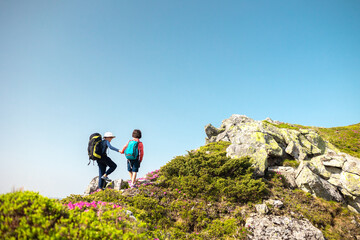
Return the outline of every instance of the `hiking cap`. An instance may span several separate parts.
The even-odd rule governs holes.
[[[107,132],[104,134],[104,138],[108,137],[111,138],[115,138],[115,137],[111,132]]]

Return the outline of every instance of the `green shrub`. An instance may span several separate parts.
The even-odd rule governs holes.
[[[94,193],[86,196],[78,195],[73,194],[61,200],[61,203],[66,204],[70,203],[68,202],[74,202],[72,203],[83,201],[89,202],[96,201],[112,202],[115,203],[122,201],[124,198],[120,191],[115,190],[111,189],[105,189],[107,190],[96,192]]]
[[[0,195],[0,219],[1,233],[0,235],[6,239],[14,238],[21,239],[30,238],[35,240],[47,235],[54,235],[54,227],[59,220],[63,217],[67,217],[69,215],[63,206],[54,200],[43,197],[36,193],[25,191],[27,192],[17,192]]]
[[[122,207],[114,207],[114,205],[105,203],[97,206],[79,207],[69,208],[69,205],[65,205],[56,200],[43,197],[37,193],[25,191],[27,192],[17,192],[0,195],[0,234],[5,239],[103,239],[146,239],[153,238],[160,234],[156,231],[148,231],[147,224],[141,221],[135,221],[128,216]]]
[[[192,198],[201,197],[210,201],[216,201],[224,197],[234,202],[238,201],[240,202],[255,201],[261,198],[265,193],[265,183],[260,179],[253,179],[253,171],[250,158],[246,157],[238,159],[231,159],[226,156],[225,147],[229,144],[225,142],[207,144],[195,152],[190,152],[184,156],[180,156],[175,158],[160,169],[160,173],[165,177],[161,185],[171,189],[178,188],[182,188],[185,193]]]
[[[204,146],[200,147],[199,151],[205,152],[209,151],[210,152],[225,152],[227,147],[232,143],[224,141],[218,141],[220,142],[216,142],[210,143]]]
[[[210,237],[208,238],[217,239],[223,239],[227,236],[231,236],[235,239],[245,239],[246,237],[247,232],[246,228],[242,227],[240,227],[236,219],[228,219],[224,221],[218,220],[214,220],[207,228],[204,234],[203,235]]]

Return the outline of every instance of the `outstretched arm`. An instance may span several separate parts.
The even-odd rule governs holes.
[[[124,154],[124,152],[127,147],[129,142],[123,147],[123,149],[119,152],[122,154]]]
[[[106,141],[107,146],[112,150],[118,152],[120,152],[120,150],[112,146],[109,141]]]

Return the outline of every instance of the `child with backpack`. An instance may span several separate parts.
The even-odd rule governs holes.
[[[120,153],[124,154],[124,152],[127,159],[127,167],[130,175],[131,181],[130,187],[132,188],[135,187],[135,184],[137,173],[140,167],[140,165],[143,159],[144,152],[143,147],[143,143],[139,140],[142,136],[141,132],[139,129],[135,129],[132,134],[133,139],[128,142],[123,148]]]
[[[114,151],[118,152],[122,152],[120,150],[112,146],[110,143],[115,137],[111,132],[107,132],[104,134],[104,138],[100,143],[100,147],[99,145],[100,150],[100,154],[101,158],[96,160],[98,164],[99,170],[99,182],[98,186],[100,190],[103,187],[104,181],[111,181],[108,176],[109,175],[116,169],[117,165],[112,161],[110,157],[107,156],[107,149],[109,148]],[[109,167],[108,171],[106,168]]]

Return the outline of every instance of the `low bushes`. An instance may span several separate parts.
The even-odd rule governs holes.
[[[216,201],[225,198],[233,202],[240,202],[244,203],[248,201],[258,201],[266,192],[265,183],[260,179],[253,179],[253,170],[251,166],[251,159],[246,157],[238,159],[231,159],[226,156],[225,147],[228,143],[221,142],[219,143],[211,143],[195,152],[190,152],[184,156],[179,156],[175,158],[170,162],[161,168],[161,173],[164,177],[161,186],[169,188],[182,188],[185,193],[190,197],[194,198],[199,197],[203,198],[209,201]]]
[[[124,239],[145,239],[154,238],[157,233],[148,231],[144,222],[140,221],[135,221],[128,216],[122,207],[103,202],[99,203],[80,203],[75,204],[69,203],[65,205],[56,200],[43,197],[37,193],[25,191],[27,192],[17,192],[0,195],[0,235],[5,239],[109,239],[118,239],[119,235]]]

